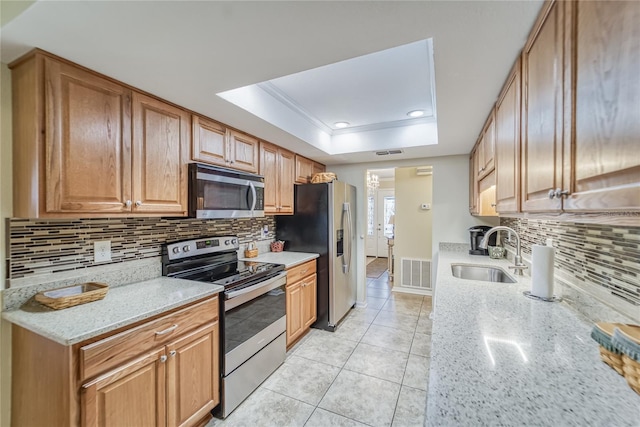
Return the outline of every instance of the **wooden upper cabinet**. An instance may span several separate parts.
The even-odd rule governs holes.
[[[477,152],[478,160],[478,167],[477,176],[480,180],[494,170],[495,135],[494,111],[492,111],[487,120],[483,128]]]
[[[289,214],[293,213],[294,194],[295,164],[294,153],[283,149],[275,145],[265,142],[260,142],[260,173],[265,179],[264,199],[265,201],[265,214]]]
[[[322,173],[326,171],[326,169],[325,165],[322,164],[317,162],[313,162],[312,169],[312,176],[317,173]]]
[[[522,181],[521,186],[522,210],[531,212],[540,211],[558,211],[562,208],[561,198],[550,198],[550,191],[562,186],[563,102],[563,48],[564,44],[563,15],[565,2],[554,2],[546,5],[544,12],[540,15],[528,42],[524,48],[522,69],[524,89],[523,94],[522,131]]]
[[[199,162],[236,169],[252,173],[258,173],[259,149],[259,141],[253,137],[227,128],[219,123],[193,114],[192,118],[193,126],[193,133],[192,160]]]
[[[479,214],[478,205],[478,186],[477,173],[478,169],[477,144],[472,151],[470,155],[469,164],[469,212],[473,215]]]
[[[133,180],[133,211],[138,213],[145,212],[187,215],[187,162],[189,145],[190,116],[186,111],[145,95],[133,92]]]
[[[565,181],[562,189],[570,193],[563,199],[564,211],[640,210],[640,2],[581,1],[568,3],[567,26],[573,34],[572,54],[567,56],[573,60],[568,68],[572,67],[575,80],[565,115],[570,117],[572,107],[575,126],[572,136],[570,123],[566,124],[564,157],[571,160],[565,166]]]
[[[228,166],[228,141],[225,127],[218,123],[196,115],[192,115],[192,123],[193,127],[192,134],[192,160],[205,163],[221,166]]]
[[[119,85],[88,72],[44,57],[45,97],[45,149],[46,213],[87,213],[92,212],[119,213],[129,210],[124,203],[130,198],[131,137],[130,126],[130,105],[131,91]]]
[[[229,146],[229,157],[230,167],[236,169],[252,173],[258,173],[259,157],[259,140],[253,137],[233,130],[228,130]]]
[[[519,212],[520,206],[519,194],[520,172],[520,123],[521,105],[520,101],[521,85],[521,63],[519,58],[511,71],[504,88],[496,104],[495,119],[495,159],[496,181],[496,208],[498,213],[512,213]]]
[[[303,184],[310,183],[313,172],[314,167],[314,163],[313,161],[302,156],[295,154],[295,183],[299,183]]]

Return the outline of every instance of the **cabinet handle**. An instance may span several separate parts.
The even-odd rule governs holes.
[[[127,207],[131,207],[132,203],[132,201],[130,200],[128,200],[123,204]]]
[[[549,200],[550,199],[554,199],[556,196],[555,191],[552,189],[550,189],[548,193]]]
[[[165,363],[167,361],[167,357],[166,355],[162,355],[159,360],[160,360],[161,363]]]
[[[169,356],[171,357],[175,357],[176,353],[177,353],[176,350],[173,350],[169,352]]]
[[[138,201],[135,202],[135,206],[138,207],[140,207],[142,204],[142,202],[138,200]]]
[[[164,335],[173,331],[178,328],[178,324],[174,324],[168,328],[164,330],[155,332],[156,335],[159,336]]]
[[[304,275],[308,270],[309,269],[306,269],[300,272],[300,275]]]
[[[556,198],[562,198],[563,196],[567,196],[570,194],[569,190],[562,190],[559,188],[557,188],[554,193]]]
[[[494,207],[498,206],[497,205],[496,203],[493,203],[489,206]]]

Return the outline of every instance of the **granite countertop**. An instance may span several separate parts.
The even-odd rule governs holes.
[[[530,290],[530,277],[510,274],[518,283],[512,284],[459,279],[451,275],[451,262],[500,266],[506,271],[511,262],[506,260],[493,260],[485,256],[475,256],[448,250],[445,244],[439,251],[437,280],[435,289],[431,360],[427,404],[427,426],[460,425],[536,425],[545,426],[594,425],[637,426],[639,422],[640,397],[629,388],[624,378],[600,360],[598,346],[590,337],[592,324],[563,303],[538,301],[523,296],[523,291]]]
[[[319,257],[319,254],[315,253],[292,252],[288,251],[283,251],[281,252],[268,252],[263,254],[259,254],[257,257],[251,258],[241,258],[242,261],[251,261],[272,263],[285,265],[285,268],[288,269],[295,266]]]
[[[60,310],[52,310],[35,303],[28,303],[20,309],[2,312],[2,318],[63,345],[71,345],[116,329],[210,296],[221,292],[224,287],[194,281],[163,277],[153,279],[127,285],[110,288],[104,299]]]

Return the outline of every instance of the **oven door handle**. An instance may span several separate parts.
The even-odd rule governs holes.
[[[225,291],[225,311],[228,311],[242,304],[281,286],[286,284],[286,272],[282,272],[274,277],[251,286],[235,291]]]

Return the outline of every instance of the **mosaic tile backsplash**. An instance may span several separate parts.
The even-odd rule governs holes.
[[[10,219],[8,223],[9,251],[8,271],[10,279],[14,279],[32,275],[74,270],[96,265],[93,259],[93,245],[94,241],[111,240],[111,263],[161,256],[161,248],[164,243],[194,238],[218,235],[237,235],[241,246],[252,241],[272,241],[275,236],[275,219],[270,216],[261,218],[222,220],[148,218],[133,218],[56,220]],[[262,233],[265,226],[269,229],[267,233]]]
[[[547,238],[553,238],[553,245],[556,249],[555,267],[582,282],[604,287],[614,296],[635,306],[640,310],[640,227],[576,223],[546,220],[515,218],[501,218],[500,224],[512,228],[517,231],[521,238],[522,253],[531,257],[531,244],[545,244]]]

